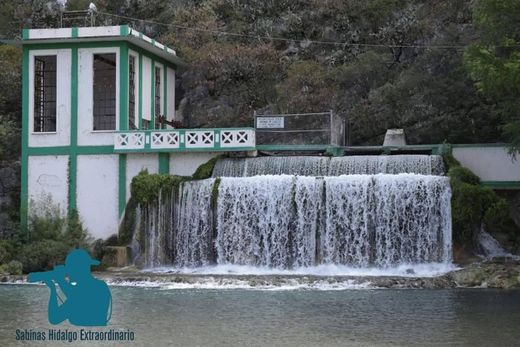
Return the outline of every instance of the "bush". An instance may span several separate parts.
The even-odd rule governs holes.
[[[7,273],[11,275],[21,275],[22,273],[22,267],[23,267],[21,262],[14,260],[13,260],[8,263],[1,266],[0,267],[0,273]]]
[[[23,270],[25,273],[37,271],[44,271],[53,269],[55,265],[63,264],[66,256],[68,252],[75,248],[61,241],[51,240],[41,240],[29,243],[22,246],[18,259],[23,265]]]
[[[491,188],[480,185],[480,179],[469,169],[461,166],[451,155],[446,155],[444,159],[449,168],[448,173],[452,188],[452,220],[453,238],[454,242],[462,246],[471,246],[474,240],[476,235],[484,224],[488,232],[507,234],[512,240],[516,239],[517,229],[510,215],[506,201],[498,196]]]
[[[221,157],[222,156],[216,156],[205,163],[200,165],[192,176],[192,178],[197,180],[209,178],[212,176],[213,170],[216,163]]]
[[[480,178],[472,172],[472,171],[465,167],[459,166],[455,166],[450,168],[448,172],[448,176],[453,180],[457,180],[461,182],[467,183],[473,185],[479,185],[480,183]]]
[[[0,240],[0,264],[5,263],[6,263],[11,260],[16,253],[17,247],[16,242],[13,240]]]
[[[141,172],[133,178],[131,185],[131,195],[135,202],[135,203],[143,205],[149,204],[157,199],[161,190],[166,189],[172,189],[177,188],[180,183],[188,179],[187,177],[178,176],[174,176],[167,174],[149,174],[146,170]]]

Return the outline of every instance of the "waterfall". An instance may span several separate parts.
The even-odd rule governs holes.
[[[145,233],[143,242],[144,244],[144,262],[146,267],[156,267],[171,264],[170,244],[171,232],[173,225],[172,210],[173,212],[173,192],[170,193],[160,192],[157,200],[147,207],[142,213],[141,218]]]
[[[261,175],[287,175],[310,176],[336,176],[343,175],[388,173],[386,174],[413,173],[427,175],[443,175],[444,167],[442,157],[437,155],[384,155],[374,156],[367,155],[365,156],[349,156],[328,158],[328,157],[297,156],[291,157],[267,157],[245,158],[226,158],[218,160],[213,171],[213,177],[247,177]]]
[[[359,174],[372,174],[385,173],[389,174],[408,173],[413,173],[425,175],[443,175],[444,167],[442,157],[437,155],[391,155],[373,156],[367,155],[365,156],[355,156],[333,157],[331,160],[328,174],[331,176]]]
[[[150,268],[168,265],[187,266],[198,266],[208,264],[212,256],[212,214],[210,205],[214,179],[197,181],[188,181],[181,184],[178,191],[160,192],[156,201],[143,209],[139,206],[137,210],[140,224],[144,232],[144,238],[141,242],[144,246],[143,263],[145,267]],[[140,251],[139,243],[132,246],[135,250]],[[140,234],[136,232],[133,239],[133,244]]]
[[[175,256],[174,263],[179,266],[197,266],[206,265],[210,263],[213,257],[212,230],[212,222],[211,199],[214,179],[208,179],[206,180],[184,182],[181,186],[176,201],[176,209],[174,217],[175,224],[173,247]]]
[[[270,175],[247,177],[224,177],[219,180],[216,201],[213,196],[217,179],[183,182],[178,191],[166,196],[162,193],[157,202],[143,211],[146,234],[144,250],[147,268],[170,264],[180,267],[194,267],[216,264],[248,265],[288,269],[325,264],[345,265],[353,267],[367,267],[374,266],[382,268],[403,264],[446,262],[451,261],[451,216],[449,179],[445,177],[410,174],[346,175],[334,177],[328,176],[320,178],[308,176]]]
[[[329,157],[296,156],[292,157],[266,157],[244,158],[226,158],[218,160],[213,171],[213,177],[247,177],[261,175],[288,175],[311,176],[322,176],[327,175],[329,163]]]
[[[343,264],[358,266],[365,266],[372,264],[383,267],[404,263],[448,262],[451,258],[451,227],[450,192],[448,179],[443,177],[402,174],[398,175],[356,175],[325,178],[326,200],[326,223],[322,243],[323,256],[326,263]]]
[[[217,208],[217,235],[216,239],[217,263],[222,264],[228,263],[244,265],[267,266],[285,268],[296,266],[313,266],[316,249],[315,235],[317,228],[318,218],[321,202],[321,183],[313,177],[279,176],[266,176],[247,178],[223,178],[220,184]]]

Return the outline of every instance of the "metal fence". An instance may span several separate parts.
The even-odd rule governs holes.
[[[302,145],[345,146],[345,120],[331,111],[330,112],[291,114],[266,114],[258,115],[255,111],[254,118],[257,145]]]

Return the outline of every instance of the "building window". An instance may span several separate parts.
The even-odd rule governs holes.
[[[34,132],[56,132],[56,56],[52,55],[50,56],[35,56],[34,77]]]
[[[93,130],[97,131],[102,130],[116,130],[116,53],[110,53],[108,54],[94,54],[93,71],[94,71],[93,90],[93,110]]]
[[[156,129],[161,128],[161,126],[158,121],[158,117],[161,116],[161,68],[156,66],[155,69],[155,98],[154,102],[155,118],[156,119],[155,124]]]
[[[136,97],[135,93],[136,85],[136,65],[135,60],[136,62],[135,56],[129,55],[129,94],[128,117],[128,129],[132,130],[137,128],[135,121],[135,105],[136,105],[135,101]]]

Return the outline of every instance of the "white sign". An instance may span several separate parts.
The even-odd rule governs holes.
[[[284,128],[284,117],[257,117],[256,122],[256,128]]]

